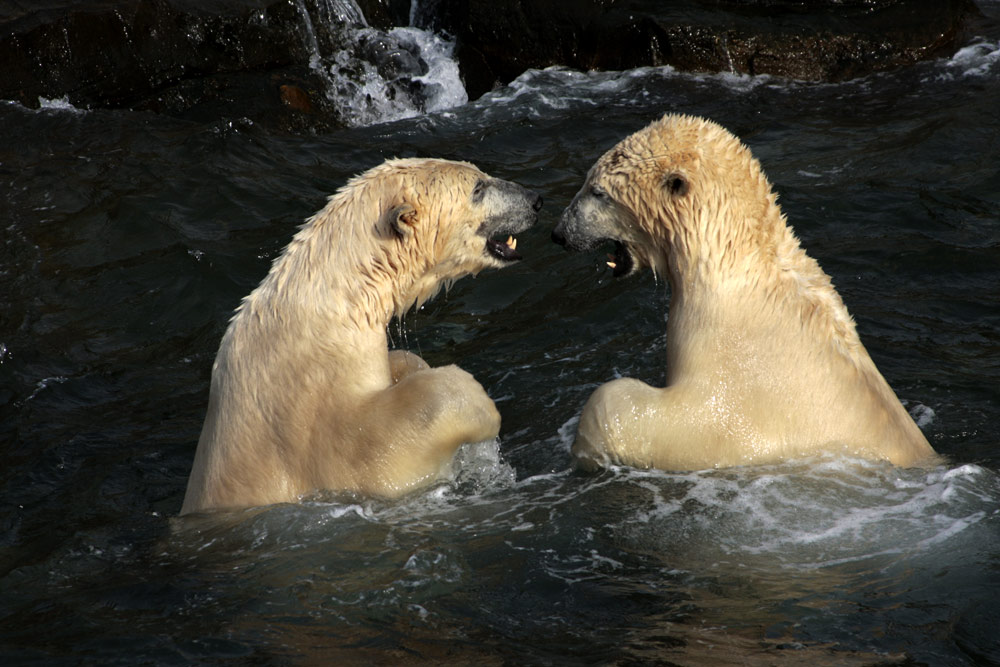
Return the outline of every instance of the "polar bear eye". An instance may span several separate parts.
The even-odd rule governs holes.
[[[482,198],[486,185],[484,179],[479,179],[474,186],[471,197],[475,200],[478,200]]]
[[[686,194],[688,190],[688,182],[684,177],[677,174],[669,174],[665,180],[666,187],[671,195],[682,196]]]

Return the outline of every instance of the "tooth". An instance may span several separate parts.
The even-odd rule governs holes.
[[[509,237],[507,245],[509,246],[511,250],[515,250],[517,245],[517,239],[513,237]]]
[[[607,261],[607,266],[611,268],[611,269],[615,269],[616,267],[616,263],[613,261]]]

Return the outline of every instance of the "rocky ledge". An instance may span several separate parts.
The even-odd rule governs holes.
[[[361,47],[354,37],[360,27],[378,32],[408,21],[409,0],[281,0],[56,0],[38,5],[44,8],[0,7],[0,98],[37,108],[41,99],[63,99],[80,108],[132,108],[196,120],[241,116],[290,130],[343,125],[342,113],[331,102],[330,83],[314,65],[325,56],[365,48],[364,58],[377,57],[369,42]]]
[[[557,65],[586,70],[668,65],[680,70],[768,74],[812,81],[838,81],[956,52],[982,17],[972,0],[586,0],[421,0],[411,13],[410,0],[107,0],[100,2],[54,0],[35,9],[0,7],[0,98],[36,107],[40,98],[64,98],[79,107],[135,108],[195,119],[240,115],[289,129],[330,127],[345,122],[335,102],[337,94],[316,64],[326,59],[341,62],[347,50],[358,63],[369,62],[381,74],[409,58],[413,71],[397,71],[399,95],[410,94],[419,76],[420,59],[383,36],[390,27],[413,24],[454,38],[459,68],[471,100],[529,69]],[[371,76],[373,69],[359,66],[359,76]]]
[[[562,65],[581,70],[619,70],[645,66],[669,65],[685,71],[767,74],[811,81],[840,81],[955,52],[968,38],[968,30],[982,16],[971,0],[624,0],[565,0],[555,3],[526,0],[439,0],[429,3],[420,18],[431,27],[456,36],[460,63],[470,98],[477,97],[499,83],[506,83],[528,68]]]

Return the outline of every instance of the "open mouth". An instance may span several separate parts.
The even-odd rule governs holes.
[[[490,238],[486,242],[486,249],[488,253],[500,260],[510,262],[522,259],[522,256],[516,251],[517,241],[515,237],[508,235],[506,241],[501,241]]]
[[[634,261],[627,247],[622,243],[618,241],[614,241],[614,253],[608,253],[608,258],[607,265],[612,269],[613,277],[618,277],[630,274],[634,266]]]

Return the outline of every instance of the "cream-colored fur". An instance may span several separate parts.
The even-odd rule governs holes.
[[[620,142],[597,161],[552,236],[572,249],[589,249],[608,239],[617,243],[613,264],[616,276],[649,267],[670,280],[671,299],[667,333],[667,380],[665,388],[654,388],[634,379],[619,379],[600,386],[584,406],[572,451],[585,467],[614,464],[684,470],[779,462],[790,458],[835,452],[907,466],[937,460],[934,451],[872,362],[838,293],[815,260],[805,253],[786,221],[760,165],[737,139],[715,123],[694,117],[669,115]]]
[[[491,178],[470,164],[428,159],[392,160],[353,179],[301,228],[258,287],[242,302],[223,337],[213,369],[208,409],[181,513],[294,501],[315,489],[342,490],[393,497],[434,480],[462,443],[488,440],[498,435],[501,417],[483,388],[471,375],[454,365],[432,368],[415,354],[388,350],[386,328],[391,318],[430,298],[442,285],[489,267],[500,267],[520,257],[509,243],[488,238],[500,233],[503,240],[535,223],[540,197],[512,183]]]

